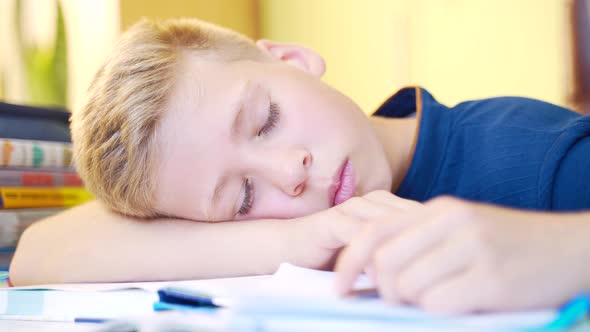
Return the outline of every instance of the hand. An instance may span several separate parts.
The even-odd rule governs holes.
[[[354,197],[341,204],[325,210],[289,221],[288,237],[290,252],[290,262],[299,266],[318,269],[329,269],[333,267],[336,255],[360,230],[367,219],[383,217],[395,218],[401,211],[420,205],[420,203],[400,198],[386,191],[375,191],[360,197]]]
[[[396,303],[401,301],[411,303],[430,311],[446,313],[460,313],[476,311],[499,311],[558,306],[578,292],[590,289],[590,270],[588,262],[590,257],[590,220],[583,214],[552,214],[515,210],[467,202],[453,198],[443,197],[428,202],[422,207],[407,210],[395,218],[377,218],[366,222],[363,228],[339,257],[335,269],[338,273],[337,286],[342,293],[347,293],[359,273],[368,266],[372,267],[379,293],[387,302]]]

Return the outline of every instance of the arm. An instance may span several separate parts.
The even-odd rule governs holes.
[[[17,285],[76,282],[97,282],[193,279],[273,273],[281,262],[288,262],[310,268],[328,268],[336,252],[343,247],[358,229],[364,219],[382,214],[391,214],[393,209],[368,198],[383,197],[383,192],[351,200],[334,208],[303,217],[290,220],[266,220],[214,223],[205,223],[172,219],[145,221],[129,218],[110,212],[98,202],[91,202],[34,224],[22,236],[10,269],[10,280]],[[394,200],[400,207],[405,200]]]
[[[22,236],[10,269],[11,281],[16,285],[43,283],[94,282],[206,278],[235,275],[271,273],[288,255],[284,234],[289,224],[270,220],[249,222],[212,224],[170,219],[146,221],[124,217],[109,211],[98,202],[91,202],[34,224]],[[257,259],[245,259],[253,256]]]
[[[362,268],[371,267],[380,293],[389,302],[407,301],[432,311],[457,313],[479,311],[497,311],[557,307],[579,292],[590,291],[590,212],[572,213],[547,213],[518,210],[468,202],[452,198],[438,198],[426,203],[423,208],[410,210],[402,216],[396,216],[395,220],[382,218],[368,224],[341,254],[337,263],[339,289],[346,293]]]

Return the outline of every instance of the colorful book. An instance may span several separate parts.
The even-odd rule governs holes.
[[[4,288],[11,287],[8,280],[8,267],[4,268],[2,268],[2,261],[0,258],[0,288]]]
[[[56,171],[52,172],[39,170],[32,170],[24,169],[20,170],[10,169],[4,169],[0,168],[0,187],[79,187],[83,186],[82,180],[76,172],[72,171]]]
[[[82,187],[33,188],[29,187],[5,187],[0,189],[0,208],[7,209],[49,207],[68,207],[80,204],[93,199],[92,195]]]
[[[0,271],[8,271],[9,266],[11,261],[14,254],[15,248],[0,248]],[[3,286],[2,282],[5,280],[0,280],[0,286]]]
[[[13,139],[0,138],[0,154],[1,158],[0,163],[0,167],[22,167],[45,168],[72,168],[71,162],[72,160],[72,143]]]

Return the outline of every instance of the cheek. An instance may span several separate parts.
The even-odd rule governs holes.
[[[297,134],[300,138],[302,143],[312,144],[316,148],[323,146],[338,150],[345,145],[351,137],[353,129],[344,114],[340,115],[338,113],[328,109],[316,108],[310,107],[294,116],[298,119],[294,122],[294,126],[297,130]]]
[[[306,98],[300,98],[300,100],[294,100],[293,103],[285,107],[285,115],[286,125],[297,129],[306,136],[315,136],[319,135],[323,136],[327,133],[339,130],[344,124],[346,115],[338,111],[337,106],[331,104],[325,100],[310,98],[306,100]]]
[[[298,217],[302,215],[298,211],[301,207],[297,208],[291,198],[283,194],[267,194],[257,200],[257,205],[252,212],[250,217],[255,218],[277,218],[281,219]]]
[[[285,125],[291,128],[297,128],[301,131],[304,131],[305,136],[322,135],[328,132],[333,134],[337,131],[346,130],[350,130],[352,120],[357,120],[357,118],[351,119],[351,106],[349,101],[344,97],[335,92],[313,79],[306,78],[298,80],[286,80],[273,83],[281,93],[276,95],[274,98],[279,104],[283,108],[284,114]]]
[[[307,112],[299,112],[293,115],[293,120],[290,121],[295,134],[305,141],[300,143],[312,143],[317,142],[318,136],[324,136],[330,133],[334,130],[333,124],[320,113],[311,114]]]
[[[334,132],[339,131],[349,131],[355,127],[355,123],[359,120],[359,112],[361,116],[363,113],[356,109],[354,104],[350,104],[347,99],[335,94],[328,94],[324,95],[311,95],[307,98],[303,97],[298,100],[299,106],[295,110],[303,124],[310,130]]]
[[[294,199],[282,193],[273,192],[275,193],[265,193],[264,197],[259,198],[256,203],[257,205],[247,219],[285,219],[301,217],[326,208],[327,207],[314,206],[314,202]]]

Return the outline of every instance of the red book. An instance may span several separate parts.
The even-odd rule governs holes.
[[[82,180],[76,172],[70,171],[59,171],[51,172],[47,171],[25,170],[12,170],[0,169],[0,187],[79,187],[83,186]]]

